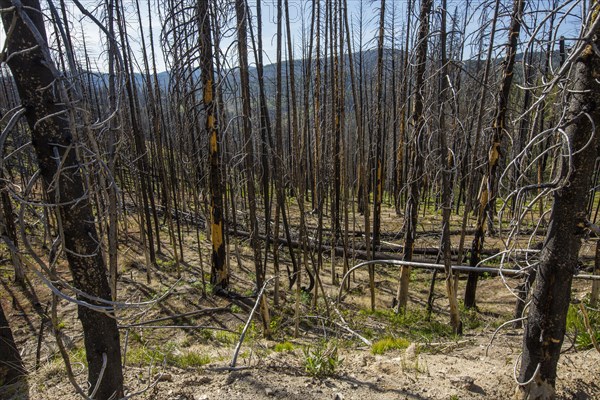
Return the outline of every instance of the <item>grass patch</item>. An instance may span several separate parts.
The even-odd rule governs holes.
[[[157,258],[156,263],[158,268],[163,271],[168,272],[174,271],[177,264],[175,260],[171,259],[164,260],[158,259]]]
[[[167,343],[163,351],[142,347],[132,347],[127,354],[128,363],[139,366],[159,365],[166,362],[166,365],[173,366],[184,369],[191,368],[198,368],[211,362],[210,356],[191,351],[179,352],[172,343]]]
[[[423,310],[407,310],[403,313],[397,313],[393,310],[377,310],[373,312],[364,310],[360,310],[359,314],[366,315],[385,323],[388,336],[394,337],[401,336],[405,337],[412,341],[431,341],[435,339],[452,337],[452,329],[448,324],[432,319],[428,320],[427,313]]]
[[[230,308],[232,313],[241,313],[242,311],[241,307],[235,304],[232,304]]]
[[[576,348],[582,350],[591,348],[593,345],[592,338],[585,324],[583,315],[578,305],[571,304],[568,311],[566,324],[568,332],[576,337],[575,342]],[[597,342],[600,342],[600,312],[591,310],[587,310],[590,326],[593,334]]]
[[[460,310],[461,318],[464,328],[471,330],[479,328],[481,326],[482,322],[478,313],[475,308],[467,309],[461,304]]]
[[[371,352],[376,355],[378,354],[380,355],[392,350],[401,349],[406,349],[410,345],[410,341],[406,339],[402,338],[393,338],[387,337],[389,338],[384,338],[377,341],[372,344]]]
[[[284,342],[275,344],[274,351],[277,352],[289,352],[293,351],[294,347],[294,346],[291,342],[287,341]]]
[[[221,344],[227,345],[231,345],[235,343],[239,340],[239,335],[236,333],[234,333],[226,331],[216,331],[214,334],[214,339]]]
[[[73,349],[70,353],[71,363],[80,363],[86,366],[86,368],[88,364],[87,361],[86,352],[85,348],[81,347],[81,348],[78,347]]]
[[[184,369],[191,368],[197,368],[205,365],[210,363],[212,361],[208,355],[191,352],[187,352],[183,354],[175,357],[174,362],[175,360],[175,365],[179,367]]]
[[[68,351],[69,360],[71,364],[78,363],[83,364],[86,368],[88,365],[86,355],[86,351],[84,347],[75,347]],[[64,361],[60,352],[56,351],[57,352],[53,354],[52,359],[53,363],[62,364]]]
[[[281,315],[277,315],[272,317],[270,322],[269,324],[270,330],[272,335],[276,335],[280,333],[282,326],[283,318]]]

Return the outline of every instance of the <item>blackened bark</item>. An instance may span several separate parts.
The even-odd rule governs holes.
[[[26,372],[19,352],[16,346],[13,335],[4,312],[1,303],[0,305],[0,386],[15,383],[25,376]]]
[[[563,156],[560,172],[563,184],[561,188],[554,192],[549,230],[541,253],[536,285],[523,339],[523,353],[519,379],[522,383],[532,379],[530,384],[520,386],[518,392],[521,398],[534,399],[552,399],[555,395],[554,389],[557,376],[557,365],[566,327],[566,317],[570,300],[572,278],[577,266],[577,262],[586,220],[586,207],[600,135],[597,130],[600,123],[600,103],[597,96],[600,91],[600,58],[589,44],[576,61],[571,70],[569,98],[569,106],[566,121],[569,121],[564,129],[571,153],[569,158]],[[600,39],[597,35],[594,39],[595,46],[600,46]]]
[[[440,39],[441,58],[440,95],[441,101],[439,122],[441,129],[439,141],[440,148],[442,177],[442,236],[441,245],[446,277],[446,288],[450,309],[450,317],[451,325],[455,334],[462,334],[462,324],[460,320],[459,310],[456,291],[458,276],[451,270],[451,247],[450,232],[452,201],[452,180],[453,160],[448,149],[447,130],[445,119],[445,102],[447,101],[448,83],[448,65],[446,53],[446,42],[447,38],[446,25],[446,0],[442,0]],[[432,288],[435,280],[432,278]],[[433,289],[429,292],[433,293]]]
[[[488,169],[481,184],[477,225],[471,249],[470,265],[475,267],[479,264],[485,236],[486,215],[489,225],[488,229],[492,230],[492,212],[495,207],[496,195],[495,191],[497,170],[501,155],[501,141],[506,129],[505,125],[508,112],[509,96],[513,78],[513,71],[516,59],[517,47],[526,0],[514,0],[513,11],[511,18],[511,24],[508,34],[508,42],[506,46],[506,58],[504,62],[503,76],[498,93],[498,97],[492,129],[492,138],[489,150]],[[477,283],[479,274],[472,272],[468,276],[464,299],[464,306],[473,309],[476,305],[476,295]]]
[[[376,133],[376,166],[374,196],[373,215],[373,252],[375,252],[380,242],[381,212],[381,206],[383,194],[383,189],[384,148],[384,125],[383,106],[384,75],[383,68],[385,11],[385,0],[381,0],[377,55],[377,71],[376,94],[376,124],[377,128]]]
[[[9,250],[12,260],[15,273],[15,283],[22,286],[25,286],[25,276],[18,253],[17,254],[18,244],[16,226],[13,213],[12,203],[5,184],[5,178],[0,176],[0,239],[11,242]]]
[[[425,144],[425,122],[423,117],[425,85],[425,71],[426,67],[429,27],[429,17],[432,5],[432,0],[423,0],[421,4],[417,52],[416,59],[416,72],[415,99],[412,119],[414,140],[411,154],[412,158],[409,173],[409,192],[406,206],[404,228],[405,232],[404,251],[404,261],[411,261],[413,254],[416,237],[416,227],[418,219],[418,206],[423,168],[423,151]],[[397,311],[404,311],[407,303],[410,272],[410,267],[402,267],[397,295],[398,306]]]
[[[48,54],[46,33],[38,0],[28,0],[15,4],[8,0],[0,0],[0,7],[6,10],[1,15],[6,33],[14,23],[11,35],[7,33],[8,65],[11,69],[32,135],[32,144],[36,153],[44,186],[49,198],[57,204],[56,211],[61,219],[66,253],[74,284],[78,289],[92,296],[110,300],[111,296],[104,263],[94,223],[94,217],[84,185],[75,151],[75,144],[65,115],[66,109],[61,99],[57,99],[54,94],[60,89],[60,83],[56,80],[52,70],[53,63]],[[103,353],[107,358],[106,368],[96,394],[96,399],[107,399],[116,394],[117,398],[123,396],[123,382],[119,336],[115,319],[106,314],[96,312],[87,307],[78,306],[78,315],[83,327],[87,360],[89,365],[88,378],[92,391],[98,380],[103,364]],[[37,30],[39,43],[31,29]]]
[[[247,175],[247,183],[246,187],[248,199],[250,230],[251,235],[250,240],[254,253],[255,268],[256,274],[256,283],[259,290],[262,285],[264,280],[264,273],[261,260],[261,251],[257,240],[258,230],[258,223],[256,217],[254,161],[254,157],[251,118],[251,102],[248,63],[247,32],[247,6],[244,0],[236,0],[236,7],[238,52],[240,67],[240,77],[242,97],[242,123],[244,143],[244,168]]]
[[[208,1],[198,1],[198,16],[200,32],[201,72],[201,77],[203,88],[203,100],[205,115],[205,130],[209,137],[209,152],[210,156],[209,175],[211,210],[211,238],[212,246],[211,283],[217,289],[227,289],[229,277],[225,261],[225,246],[223,226],[223,196],[219,154],[220,141],[217,126],[217,114],[215,108],[214,96],[215,90],[211,26],[209,12]]]

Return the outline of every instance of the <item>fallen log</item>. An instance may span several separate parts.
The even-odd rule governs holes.
[[[393,255],[403,252],[403,246],[399,245],[385,244],[378,246],[376,251],[370,258],[363,243],[360,246],[348,247],[347,254],[356,259],[366,260],[371,259],[383,259],[402,260],[401,255]],[[309,240],[309,249],[313,251],[330,252],[333,248],[335,255],[340,257],[344,255],[344,247],[342,246],[332,246],[330,242],[323,242],[319,249],[316,240]],[[434,247],[424,247],[420,248],[415,248],[413,254],[418,255],[433,256],[437,256],[439,249]],[[301,243],[295,240],[289,241],[284,238],[278,238],[277,242],[279,245],[290,246],[293,248],[301,248]],[[229,235],[245,238],[249,238],[249,233],[238,229],[236,232],[230,231]],[[489,256],[499,253],[501,249],[489,249],[481,254]],[[264,235],[258,235],[258,238],[263,241],[267,239]],[[269,239],[272,243],[275,239],[271,237]],[[457,251],[453,255],[457,256]]]

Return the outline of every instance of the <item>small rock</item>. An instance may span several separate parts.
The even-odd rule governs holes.
[[[193,397],[194,400],[207,400],[209,399],[208,395],[204,394],[195,394]]]
[[[160,382],[172,382],[173,380],[173,378],[171,374],[167,373],[163,373],[161,374],[157,374],[154,378],[154,379],[159,381]]]
[[[265,388],[265,394],[268,396],[274,396],[275,394],[275,390],[271,389],[273,388]]]
[[[344,400],[344,396],[340,393],[336,393],[334,396],[334,400]]]
[[[198,380],[198,383],[204,385],[208,384],[212,382],[212,379],[210,377],[206,376],[202,377]]]
[[[361,366],[364,367],[368,366],[370,364],[375,361],[375,357],[368,355],[366,355],[362,357],[361,362]]]
[[[352,386],[353,389],[356,389],[360,386],[356,383],[353,383]]]
[[[469,376],[460,376],[458,377],[454,377],[450,378],[450,381],[453,385],[469,390],[473,387],[474,383],[474,378],[473,378]]]
[[[336,388],[336,386],[335,382],[331,380],[328,378],[329,379],[325,379],[323,382],[324,385],[330,388]]]
[[[415,344],[414,342],[410,344],[405,351],[405,355],[406,359],[411,361],[416,359],[417,355],[417,349],[416,342]]]

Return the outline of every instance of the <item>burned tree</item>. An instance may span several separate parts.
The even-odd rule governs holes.
[[[219,152],[220,143],[214,97],[215,90],[211,26],[208,3],[204,1],[198,1],[198,15],[200,32],[199,39],[200,45],[201,77],[203,88],[203,103],[206,116],[205,125],[206,132],[209,136],[210,167],[209,167],[211,223],[212,262],[211,267],[211,282],[217,289],[225,289],[228,285],[229,276],[225,262],[225,246],[223,226],[223,201]]]
[[[537,274],[537,284],[533,292],[531,306],[527,319],[523,341],[523,352],[519,379],[522,383],[518,388],[518,397],[524,399],[554,399],[557,368],[566,328],[566,319],[570,301],[572,279],[577,267],[578,257],[587,222],[586,206],[590,190],[595,158],[598,153],[600,135],[597,130],[600,120],[600,105],[597,97],[600,92],[600,57],[597,50],[600,45],[600,38],[597,34],[600,25],[596,17],[592,27],[571,55],[573,63],[568,81],[568,107],[563,123],[557,129],[563,141],[564,153],[560,160],[557,179],[558,184],[553,193],[553,203],[548,231],[541,254]],[[592,15],[597,16],[600,6],[596,1]],[[563,66],[560,71],[568,70]]]
[[[0,305],[0,386],[7,384],[11,384],[16,382],[23,378],[26,374],[20,354],[16,346],[13,335],[5,315],[1,303]]]
[[[15,81],[16,87],[25,111],[25,116],[32,135],[32,144],[36,154],[44,188],[60,221],[63,244],[75,287],[80,290],[79,298],[93,305],[107,306],[102,300],[111,300],[111,293],[106,275],[106,267],[101,253],[92,210],[82,175],[82,168],[76,156],[75,149],[77,145],[66,117],[69,111],[65,106],[66,96],[56,97],[57,93],[65,93],[49,53],[43,17],[38,0],[13,1],[1,0],[0,6],[3,10],[2,20],[7,37],[7,51],[4,55]],[[95,390],[95,399],[106,399],[123,396],[123,380],[119,336],[116,321],[110,312],[99,312],[80,303],[78,307],[78,315],[83,328],[90,386],[90,393]]]

